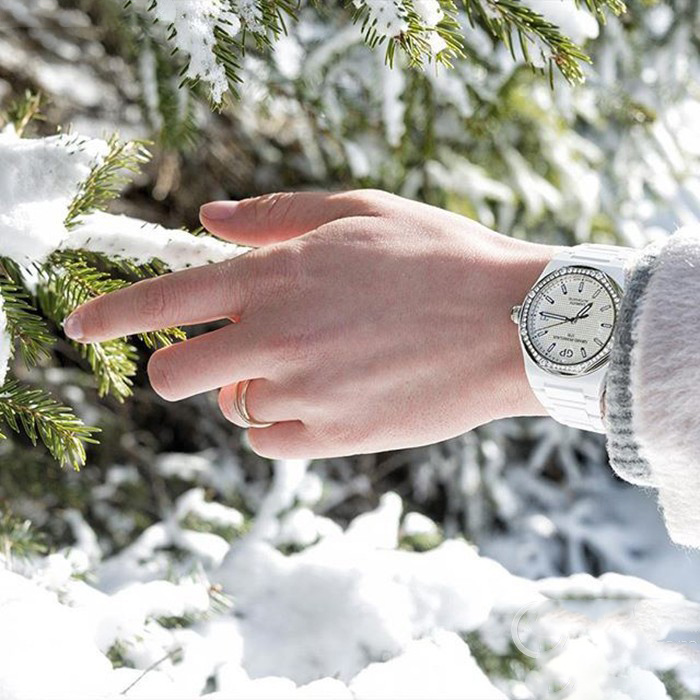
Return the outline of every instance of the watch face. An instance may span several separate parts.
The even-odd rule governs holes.
[[[618,285],[606,274],[591,267],[563,267],[539,281],[529,293],[523,305],[520,320],[520,331],[523,342],[532,359],[545,370],[559,374],[582,374],[594,370],[607,360],[611,349],[620,301],[620,291]]]

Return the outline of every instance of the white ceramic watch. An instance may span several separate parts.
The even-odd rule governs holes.
[[[628,248],[604,245],[586,244],[562,250],[548,264],[522,303],[511,310],[511,318],[518,325],[527,378],[535,394],[548,413],[561,423],[590,431],[603,432],[603,400],[606,374],[625,281],[625,265],[632,251]]]

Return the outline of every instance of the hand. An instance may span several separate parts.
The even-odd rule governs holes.
[[[248,431],[253,450],[266,457],[323,457],[373,452],[427,444],[459,435],[480,424],[505,416],[544,413],[527,382],[516,330],[509,318],[512,305],[520,303],[553,254],[554,248],[510,239],[458,215],[381,192],[276,194],[237,202],[214,202],[202,208],[202,224],[220,237],[259,248],[230,261],[165,275],[90,301],[66,320],[66,334],[87,343],[166,327],[227,319],[239,321],[155,352],[148,365],[149,376],[154,390],[169,401],[220,388],[219,405],[226,418],[241,424],[232,407],[236,383],[251,378],[247,406],[255,420],[274,422],[273,426]]]

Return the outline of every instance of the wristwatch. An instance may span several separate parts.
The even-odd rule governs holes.
[[[605,379],[625,282],[625,265],[632,251],[628,248],[593,244],[585,244],[562,250],[550,261],[522,303],[511,310],[511,318],[518,325],[527,378],[537,398],[549,414],[561,423],[578,428],[598,432],[604,432],[603,420]]]

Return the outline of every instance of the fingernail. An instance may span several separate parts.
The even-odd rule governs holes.
[[[74,313],[67,318],[64,323],[64,333],[70,338],[74,340],[81,340],[83,337],[83,332],[82,323],[79,314]]]
[[[221,221],[230,218],[233,214],[237,205],[237,201],[215,201],[203,205],[200,209],[200,215],[212,221]]]

